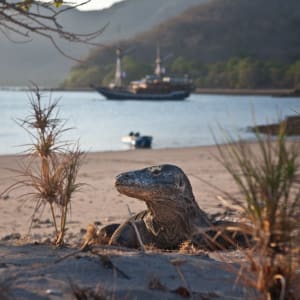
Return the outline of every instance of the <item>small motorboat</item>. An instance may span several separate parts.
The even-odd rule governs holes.
[[[152,142],[152,136],[141,136],[139,132],[133,133],[135,132],[131,132],[126,136],[122,137],[122,142],[128,144],[133,147],[136,148],[151,148]]]

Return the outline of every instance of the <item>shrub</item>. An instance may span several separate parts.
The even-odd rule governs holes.
[[[72,197],[74,192],[78,191],[82,184],[76,182],[77,177],[83,156],[83,152],[79,151],[79,145],[61,141],[62,134],[69,129],[64,127],[64,121],[59,118],[57,109],[58,101],[50,101],[45,105],[42,104],[42,97],[37,87],[30,99],[31,114],[25,119],[19,121],[19,125],[23,128],[30,134],[32,141],[25,153],[25,159],[19,170],[14,170],[19,174],[21,179],[7,189],[9,190],[21,187],[28,187],[31,191],[24,196],[35,200],[35,207],[32,219],[33,220],[36,213],[42,209],[47,204],[50,209],[56,234],[55,244],[59,246],[63,244],[64,237],[66,230],[66,223]],[[56,210],[60,211],[60,221],[58,225],[56,214]]]
[[[256,132],[258,146],[240,141],[235,143],[233,137],[229,135],[226,139],[227,145],[219,147],[221,161],[239,187],[244,201],[236,201],[241,206],[250,225],[250,229],[254,242],[252,247],[245,252],[248,262],[243,267],[240,273],[242,282],[258,291],[262,299],[269,300],[273,299],[288,300],[300,299],[300,178],[300,153],[299,143],[295,141],[288,142],[286,138],[286,125],[282,123],[277,137],[273,138],[269,135],[263,136]]]

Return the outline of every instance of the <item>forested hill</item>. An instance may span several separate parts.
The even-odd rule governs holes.
[[[130,38],[143,31],[148,30],[160,23],[180,14],[188,8],[196,4],[208,2],[212,0],[125,0],[106,9],[97,11],[80,11],[75,9],[69,10],[63,13],[58,17],[59,21],[64,27],[67,30],[78,33],[87,33],[94,32],[107,25],[106,29],[96,42],[103,44],[125,38]],[[14,42],[12,41],[23,41],[24,39],[12,36],[8,39],[6,34],[0,33],[0,62],[1,70],[5,70],[5,72],[0,72],[0,86],[11,85],[28,85],[31,80],[39,85],[51,87],[56,86],[66,77],[71,67],[75,62],[61,55],[49,41],[42,37],[34,36],[31,42],[26,43]],[[85,45],[70,43],[58,38],[56,41],[64,52],[71,56],[78,58],[86,57],[89,53],[90,48]]]
[[[190,73],[199,85],[210,87],[259,87],[282,87],[294,85],[298,72],[300,77],[300,63],[296,63],[300,56],[300,0],[213,0],[207,3],[195,6],[181,15],[166,22],[146,33],[138,35],[135,39],[124,41],[119,44],[125,50],[134,47],[136,49],[124,58],[124,66],[128,75],[128,80],[141,76],[143,72],[149,72],[153,67],[156,45],[159,40],[161,47],[161,52],[167,55],[172,52],[172,57],[165,62],[167,69],[177,74]],[[65,86],[84,86],[92,82],[101,82],[106,83],[112,78],[115,58],[114,53],[117,44],[103,49],[97,49],[86,59],[84,63],[75,67],[65,82]]]

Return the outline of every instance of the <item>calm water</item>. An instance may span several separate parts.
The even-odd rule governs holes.
[[[143,134],[153,136],[153,148],[162,148],[207,145],[215,144],[212,132],[220,139],[221,134],[218,126],[235,133],[239,134],[242,138],[249,139],[253,138],[252,134],[247,132],[246,128],[254,124],[262,124],[269,122],[277,121],[280,116],[294,115],[300,112],[300,99],[294,98],[274,98],[266,96],[233,96],[211,95],[193,95],[184,102],[165,102],[107,101],[95,92],[56,92],[51,94],[52,99],[60,99],[59,105],[61,117],[67,120],[67,127],[75,127],[68,135],[68,139],[80,139],[81,149],[91,151],[124,150],[129,148],[120,141],[122,136],[126,135],[131,131],[138,131]],[[16,124],[15,119],[23,119],[29,114],[29,93],[20,91],[0,91],[0,154],[18,153],[26,148],[18,146],[30,142],[30,138],[27,133]],[[45,92],[44,99],[48,101],[50,94]]]

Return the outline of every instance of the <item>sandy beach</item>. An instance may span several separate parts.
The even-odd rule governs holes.
[[[202,179],[209,182],[223,190],[232,193],[234,188],[231,178],[216,159],[218,152],[217,147],[195,147],[189,148],[154,150],[147,150],[94,153],[87,154],[79,173],[78,181],[85,184],[75,196],[72,202],[72,209],[69,218],[69,233],[77,233],[91,223],[97,222],[103,224],[114,222],[121,222],[128,218],[128,205],[133,214],[146,208],[142,201],[124,196],[118,193],[114,186],[115,177],[119,174],[126,171],[144,168],[150,166],[168,163],[177,165],[187,174],[191,182],[194,194],[201,208],[210,213],[220,212],[221,204],[216,197],[222,194],[200,180]],[[12,233],[19,233],[23,236],[28,233],[30,222],[34,208],[35,202],[29,199],[24,203],[24,197],[18,198],[27,192],[23,188],[3,195],[0,204],[1,221],[0,228],[0,238]],[[17,169],[23,158],[15,156],[0,156],[0,191],[4,191],[9,186],[18,180],[17,175],[10,169]],[[46,221],[51,218],[46,209],[40,217],[37,213],[36,218],[40,219],[42,224],[34,224],[30,234],[34,236],[40,235],[44,236],[52,228]]]
[[[98,224],[99,226],[115,222],[122,222],[129,216],[128,207],[133,214],[145,208],[144,202],[118,194],[113,184],[117,174],[123,172],[166,163],[174,164],[183,169],[190,179],[195,196],[201,208],[210,214],[222,213],[226,207],[219,199],[221,194],[219,190],[207,184],[203,180],[211,183],[222,190],[234,194],[237,190],[229,175],[217,160],[218,151],[216,147],[196,147],[192,148],[92,153],[87,154],[79,174],[78,181],[85,184],[72,200],[72,209],[69,218],[66,240],[70,246],[62,249],[56,249],[44,242],[53,237],[53,228],[47,206],[41,214],[36,214],[29,233],[29,229],[35,205],[34,201],[20,197],[30,191],[21,189],[2,194],[0,202],[0,251],[1,255],[0,268],[3,280],[9,279],[11,294],[17,299],[72,299],[71,282],[84,288],[96,289],[103,288],[108,298],[102,299],[181,299],[185,296],[194,299],[242,299],[242,290],[234,285],[235,274],[226,270],[228,266],[214,253],[202,253],[195,255],[150,251],[144,254],[140,251],[127,249],[118,249],[106,246],[98,247],[98,255],[90,253],[80,253],[56,263],[57,259],[78,249],[88,224]],[[23,157],[13,156],[0,156],[0,190],[3,191],[16,181],[16,174],[9,169],[16,169]],[[113,266],[111,271],[101,259],[108,256]],[[182,287],[189,291],[191,295],[183,295],[185,291]],[[236,253],[231,253],[229,257],[235,257]],[[125,274],[118,272],[119,268]]]

